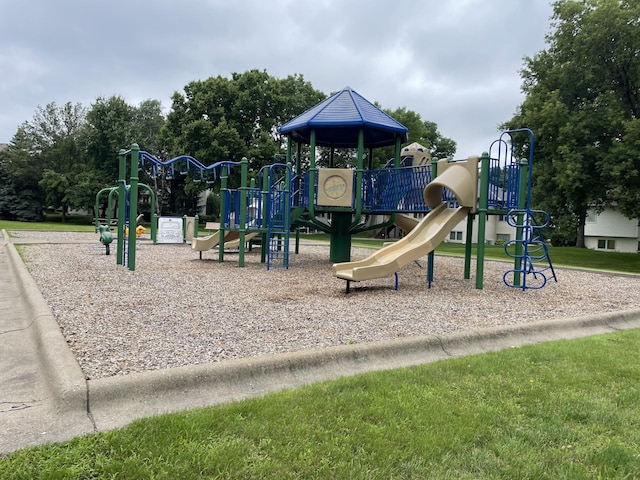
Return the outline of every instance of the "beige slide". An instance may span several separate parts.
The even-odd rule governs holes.
[[[201,259],[202,259],[202,252],[207,251],[217,246],[220,242],[220,232],[218,229],[214,234],[203,237],[193,238],[191,246],[194,251],[198,251]],[[226,239],[229,232],[225,232],[225,237]]]
[[[333,270],[336,277],[352,281],[360,281],[391,276],[413,261],[418,259],[433,251],[446,237],[453,228],[469,214],[469,207],[447,208],[447,204],[443,202],[439,206],[432,210],[406,235],[398,241],[379,250],[369,257],[359,261],[334,264]]]
[[[416,226],[420,223],[421,219],[405,214],[398,213],[396,217],[395,224],[398,227],[406,234],[413,230]]]
[[[227,249],[238,248],[240,243],[240,236],[239,232],[228,232],[234,235],[230,236],[225,235],[224,247]],[[245,233],[245,242],[249,242],[252,239],[258,236],[258,233]]]
[[[191,245],[193,250],[199,252],[199,258],[202,259],[202,252],[207,251],[219,245],[220,243],[220,232],[219,230],[213,234],[204,237],[194,238]],[[224,248],[229,249],[238,248],[240,243],[240,233],[236,231],[225,231],[224,240]],[[259,234],[257,233],[249,233],[245,235],[245,242],[248,242]]]
[[[478,157],[470,157],[466,162],[453,162],[439,161],[438,166],[439,176],[425,188],[425,200],[431,209],[425,217],[413,226],[417,220],[407,216],[399,217],[398,226],[409,233],[395,243],[384,247],[365,259],[358,261],[333,264],[334,276],[349,281],[361,281],[392,276],[408,264],[432,252],[447,236],[451,230],[476,208],[477,196],[477,173]],[[442,201],[443,188],[449,189],[457,197],[460,207],[450,208],[447,203]]]

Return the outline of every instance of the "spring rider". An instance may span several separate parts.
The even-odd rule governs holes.
[[[106,251],[106,255],[110,255],[110,245],[113,240],[113,236],[109,228],[109,226],[105,225],[100,225],[98,228],[100,235],[100,242],[105,245]]]

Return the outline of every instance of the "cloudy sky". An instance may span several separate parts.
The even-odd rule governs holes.
[[[519,72],[525,56],[531,56],[545,48],[544,34],[549,33],[552,8],[547,0],[183,0],[0,0],[0,142],[9,142],[22,122],[31,120],[37,107],[51,103],[79,102],[88,107],[99,96],[121,95],[132,105],[149,98],[160,100],[167,111],[173,91],[181,91],[188,82],[257,68],[279,78],[299,73],[317,89],[329,94],[348,85],[369,100],[391,109],[403,106],[436,123],[441,134],[458,142],[457,159],[483,152],[498,135],[497,124],[510,119],[522,100]]]

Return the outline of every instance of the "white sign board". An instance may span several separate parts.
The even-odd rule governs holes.
[[[157,239],[157,243],[183,243],[183,218],[179,217],[159,217],[158,220]]]

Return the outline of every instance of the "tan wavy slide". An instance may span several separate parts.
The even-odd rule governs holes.
[[[399,217],[399,227],[411,231],[401,239],[377,251],[368,258],[358,261],[333,264],[333,272],[336,277],[349,281],[360,281],[388,277],[399,271],[408,264],[432,252],[448,235],[451,230],[476,208],[477,196],[477,177],[478,157],[470,157],[467,161],[454,163],[444,160],[438,161],[438,171],[442,173],[427,186],[424,193],[426,202],[431,208],[430,212],[412,228],[410,217]],[[456,208],[449,208],[446,202],[442,201],[443,188],[447,188],[454,193],[461,206]]]
[[[421,258],[434,250],[448,235],[455,226],[466,217],[470,210],[468,207],[448,208],[444,202],[430,211],[411,231],[400,240],[377,251],[367,258],[359,261],[333,264],[333,272],[336,277],[352,281],[360,281],[391,276],[413,261]]]
[[[200,259],[202,259],[202,252],[207,251],[219,245],[220,241],[220,232],[218,229],[214,234],[203,237],[194,238],[191,245],[193,250],[199,252]],[[225,231],[224,240],[225,238],[224,245],[225,249],[238,248],[240,241],[240,233],[236,231]],[[247,242],[258,235],[257,233],[247,233],[245,236],[245,242]]]

